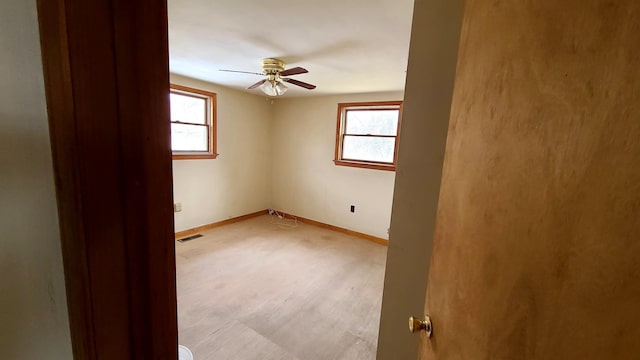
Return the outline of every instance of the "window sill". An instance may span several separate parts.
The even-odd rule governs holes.
[[[215,153],[215,154],[208,153],[204,154],[191,153],[181,154],[172,153],[172,160],[187,160],[208,159],[216,159],[219,154]]]
[[[391,171],[396,171],[396,165],[388,165],[376,163],[364,162],[353,161],[339,160],[334,160],[335,165],[342,166],[361,168],[378,170]]]

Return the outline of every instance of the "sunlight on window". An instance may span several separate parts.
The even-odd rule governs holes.
[[[346,125],[345,133],[348,134],[373,135],[389,135],[393,136],[397,135],[399,110],[347,110]]]
[[[208,138],[207,134],[208,128],[204,126],[185,125],[183,124],[171,123],[171,133],[172,149],[175,151],[208,151]]]
[[[175,122],[182,122],[198,124],[206,124],[206,99],[189,96],[175,93],[170,93],[171,115],[171,120]]]
[[[216,94],[202,90],[171,84],[170,96],[171,134],[171,146],[174,159],[216,159],[215,127]]]
[[[395,138],[356,137],[354,136],[345,136],[343,147],[343,159],[380,162],[389,163],[393,163],[394,159]]]
[[[390,101],[388,102],[354,103],[344,103],[338,104],[339,115],[336,139],[336,157],[335,161],[337,165],[364,167],[385,170],[395,170],[395,165],[402,101]]]

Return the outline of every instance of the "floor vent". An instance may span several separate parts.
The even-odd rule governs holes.
[[[204,235],[199,234],[195,234],[197,235],[194,235],[177,240],[177,241],[182,243],[185,242],[199,238],[203,236]]]

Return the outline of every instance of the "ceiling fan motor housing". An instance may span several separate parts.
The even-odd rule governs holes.
[[[274,75],[284,71],[285,65],[286,65],[282,60],[271,58],[266,58],[262,60],[262,64],[263,70],[265,74],[272,74]]]

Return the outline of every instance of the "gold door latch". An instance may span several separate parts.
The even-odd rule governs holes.
[[[431,338],[433,333],[433,325],[430,316],[426,315],[423,319],[416,318],[412,316],[409,319],[409,329],[412,333],[416,333],[421,331],[425,331],[428,338]]]

